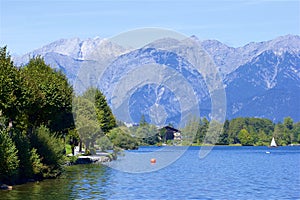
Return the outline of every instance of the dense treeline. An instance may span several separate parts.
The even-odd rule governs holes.
[[[300,122],[294,123],[292,118],[286,117],[283,122],[275,123],[268,119],[249,117],[242,118],[241,117],[230,120],[226,120],[223,124],[215,121],[210,121],[205,118],[197,119],[199,118],[193,118],[188,122],[186,126],[181,129],[181,135],[182,139],[180,143],[177,141],[164,141],[164,128],[160,129],[142,120],[139,126],[129,128],[130,132],[138,141],[139,145],[161,145],[161,143],[187,145],[233,145],[256,146],[269,146],[272,138],[274,137],[278,145],[300,144]]]
[[[185,133],[185,129],[189,126],[192,126],[196,131],[193,142],[195,144],[212,144],[227,145],[231,144],[252,145],[269,145],[273,136],[275,138],[278,145],[284,145],[295,144],[300,143],[300,122],[294,123],[291,117],[286,117],[283,123],[280,122],[275,124],[271,120],[267,119],[257,118],[251,118],[247,117],[245,118],[236,118],[231,120],[227,120],[222,124],[217,125],[223,131],[214,133],[216,140],[211,140],[208,136],[211,130],[209,128],[212,124],[206,118],[200,119],[198,123],[189,123],[183,130],[183,134]]]
[[[0,49],[0,164],[0,182],[11,183],[22,182],[32,178],[37,179],[57,176],[61,171],[61,167],[64,160],[64,138],[70,129],[74,127],[72,113],[72,100],[73,90],[66,78],[62,73],[54,70],[45,64],[44,60],[40,57],[32,58],[27,65],[20,67],[14,66],[10,56],[7,52],[6,47]]]
[[[181,129],[181,136],[182,140],[180,142],[171,140],[167,141],[164,140],[165,136],[165,128],[159,128],[146,122],[144,117],[142,116],[141,120],[138,126],[129,127],[127,132],[133,137],[139,145],[161,145],[164,143],[172,145],[174,144],[179,145],[233,145],[256,146],[269,146],[272,138],[274,137],[278,145],[300,144],[300,122],[294,123],[292,118],[286,117],[283,122],[274,123],[269,119],[249,117],[241,118],[243,117],[227,120],[223,124],[215,121],[210,121],[205,118],[200,119],[195,117],[190,119],[186,126]],[[170,123],[168,126],[172,126]],[[123,126],[125,130],[124,124]]]

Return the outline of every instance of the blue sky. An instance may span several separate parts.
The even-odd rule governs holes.
[[[186,35],[195,35],[201,39],[216,39],[229,45],[235,47],[242,46],[252,41],[262,41],[269,40],[282,35],[291,34],[300,34],[300,1],[258,0],[234,0],[230,1],[214,0],[189,0],[185,1],[171,0],[165,0],[161,1],[155,0],[120,0],[116,1],[104,0],[61,0],[0,0],[0,40],[0,46],[7,45],[11,54],[22,54],[33,50],[56,40],[63,38],[67,38],[78,37],[82,39],[98,37],[110,37],[129,30],[146,27],[158,27],[171,29]]]

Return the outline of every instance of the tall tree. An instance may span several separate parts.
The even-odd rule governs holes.
[[[42,124],[47,125],[52,131],[59,132],[66,132],[68,128],[72,127],[73,122],[72,113],[72,100],[73,90],[67,79],[65,75],[58,71],[53,70],[49,65],[47,65],[41,57],[37,57],[30,59],[29,63],[21,70],[23,76],[26,81],[25,83],[28,87],[29,93],[34,94],[30,100],[31,101],[31,105],[29,109],[27,109],[29,122],[31,125],[36,127]]]
[[[14,66],[10,56],[7,51],[7,47],[2,47],[4,48],[0,48],[0,110],[2,114],[3,115],[7,117],[10,121],[14,121],[21,112],[24,101],[25,103],[24,99],[19,99],[22,97],[22,93],[21,84],[22,86],[19,70]]]
[[[194,143],[200,144],[204,142],[204,139],[207,133],[209,126],[209,122],[205,117],[201,119],[200,118],[200,122],[198,122],[196,133],[194,141]]]
[[[228,136],[229,138],[229,120],[225,120],[223,127],[223,129],[221,135],[220,135],[218,144],[224,145],[228,145],[229,143]]]
[[[293,128],[293,119],[291,117],[287,117],[285,118],[284,119],[283,125],[286,127],[284,128],[287,128],[288,130],[292,130]]]
[[[86,150],[88,150],[92,142],[92,141],[96,141],[97,138],[101,136],[102,132],[99,124],[97,119],[96,110],[94,103],[95,102],[92,102],[88,99],[81,97],[75,97],[73,103],[73,111],[76,128],[78,132],[80,139],[80,143],[82,142],[86,145]]]
[[[114,116],[111,109],[108,105],[105,97],[101,91],[97,89],[96,88],[95,97],[95,102],[97,118],[99,122],[100,126],[102,130],[105,134],[109,132],[109,131],[117,126],[115,117]]]
[[[209,129],[208,127],[207,132],[203,142],[206,144],[216,144],[219,140],[219,139],[221,132],[223,124],[215,120],[212,120],[209,124]]]
[[[197,137],[198,131],[200,128],[200,122],[199,124],[200,119],[199,118],[195,116],[191,116],[187,122],[186,126],[182,129],[182,131],[181,135],[185,143],[188,145],[194,142],[197,142],[199,138]]]
[[[246,128],[245,121],[245,119],[243,118],[235,118],[230,121],[229,130],[230,128],[229,135],[229,142],[230,144],[234,144],[239,143],[238,136],[239,132],[243,129]]]
[[[115,118],[112,112],[110,107],[108,105],[105,97],[101,91],[97,88],[90,88],[86,90],[82,96],[83,98],[87,99],[95,105],[95,110],[99,125],[100,125],[100,127],[105,134],[109,132],[109,131],[117,126],[117,123]]]

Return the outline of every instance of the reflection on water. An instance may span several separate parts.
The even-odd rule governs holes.
[[[211,153],[203,159],[199,158],[199,147],[190,147],[176,162],[160,170],[147,173],[128,173],[112,169],[108,167],[100,165],[80,165],[67,167],[64,175],[57,179],[43,181],[39,183],[31,183],[23,185],[15,186],[12,191],[0,191],[0,199],[43,199],[47,200],[72,199],[300,199],[300,195],[299,191],[300,187],[300,147],[282,147],[274,149],[269,149],[265,147],[215,147]],[[145,147],[135,152],[144,154],[150,151],[156,151],[158,148]],[[158,157],[157,163],[161,162]],[[151,165],[148,159],[147,164]],[[265,153],[270,150],[270,154]],[[125,157],[120,160],[127,159]]]
[[[107,180],[109,177],[109,169],[103,165],[78,165],[74,166],[66,167],[65,171],[62,176],[56,179],[51,179],[36,183],[30,183],[22,185],[14,186],[12,191],[2,191],[1,193],[0,199],[27,199],[31,200],[40,199],[49,200],[72,199],[93,199],[101,197],[106,198],[105,190],[105,186],[108,184]]]

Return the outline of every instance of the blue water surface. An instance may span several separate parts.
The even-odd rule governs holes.
[[[1,191],[0,199],[105,199],[300,199],[300,147],[281,147],[277,148],[259,147],[240,147],[216,146],[206,157],[199,159],[199,153],[200,147],[190,147],[173,163],[159,170],[145,173],[129,173],[121,171],[105,166],[96,164],[92,165],[80,165],[68,167],[62,177],[52,180],[46,180],[39,183],[33,183],[17,186],[11,191]],[[125,152],[125,156],[115,163],[126,159],[126,154],[133,152],[146,155],[151,152],[160,151],[165,147],[142,147],[138,150]],[[158,157],[156,164],[148,163],[154,167],[162,162]],[[176,147],[173,147],[168,150],[176,151]]]

